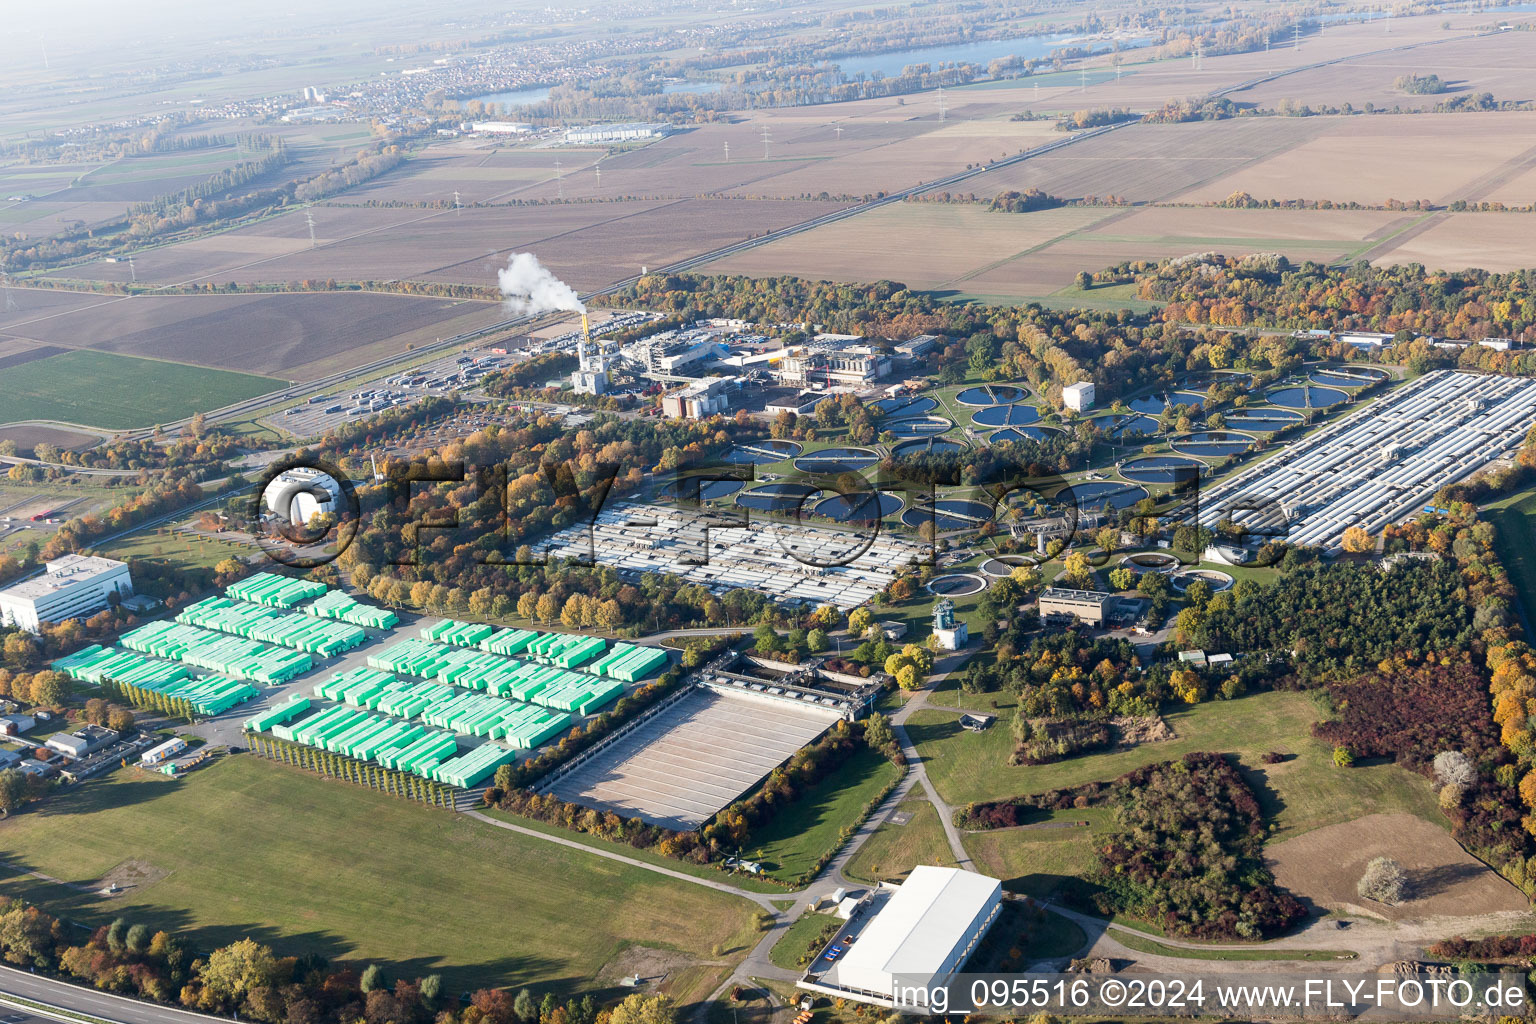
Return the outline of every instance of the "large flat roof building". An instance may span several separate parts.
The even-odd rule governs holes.
[[[1108,593],[1064,588],[1048,587],[1041,591],[1038,598],[1038,609],[1041,616],[1058,615],[1071,615],[1091,625],[1100,625],[1104,621],[1106,608],[1115,596]]]
[[[111,594],[132,595],[132,582],[127,564],[118,560],[75,554],[68,554],[48,562],[44,573],[21,581],[0,592],[0,622],[38,633],[42,622],[59,622],[85,617],[106,607]]]
[[[933,866],[917,866],[860,932],[840,961],[823,975],[820,984],[801,983],[803,987],[839,991],[853,998],[885,1005],[910,1005],[900,990],[908,986],[943,987],[977,947],[1000,911],[1002,899],[1001,881],[971,871]]]

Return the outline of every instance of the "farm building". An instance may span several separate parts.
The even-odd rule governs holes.
[[[60,622],[87,616],[106,607],[112,594],[126,596],[132,594],[132,581],[127,564],[118,560],[75,554],[68,554],[46,563],[45,572],[15,584],[0,592],[0,624],[11,625],[37,633],[42,622]]]
[[[918,865],[867,922],[857,928],[858,936],[842,959],[813,982],[801,981],[802,987],[886,1006],[904,1005],[900,989],[910,986],[940,987],[946,984],[980,943],[1001,909],[1002,893],[1000,880],[960,869]]]

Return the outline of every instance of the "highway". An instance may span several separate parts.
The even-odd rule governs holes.
[[[227,1018],[210,1016],[107,993],[5,966],[0,966],[0,999],[10,996],[63,1011],[59,1016],[48,1015],[35,1008],[17,1004],[27,1018],[48,1017],[55,1020],[79,1021],[78,1015],[122,1024],[227,1024]],[[8,1023],[12,1019],[7,1016],[2,1019]]]

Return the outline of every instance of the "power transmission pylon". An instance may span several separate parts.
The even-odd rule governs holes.
[[[312,249],[317,247],[315,228],[312,212],[306,209],[305,216],[307,225]]]
[[[562,173],[563,169],[561,161],[557,158],[554,165],[556,174],[557,186],[557,194],[558,198],[563,200],[563,178]]]
[[[770,134],[768,126],[764,125],[762,129],[762,137],[764,149],[763,158],[765,161],[769,159],[769,154]]]

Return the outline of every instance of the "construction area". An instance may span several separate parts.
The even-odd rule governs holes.
[[[694,830],[757,783],[806,744],[820,735],[841,717],[834,709],[756,694],[695,685],[550,775],[539,790],[567,801],[681,831]]]
[[[581,523],[561,531],[549,540],[546,550],[555,557],[591,561],[631,576],[668,572],[718,593],[741,587],[762,591],[781,603],[817,606],[825,604],[846,611],[872,600],[896,579],[898,570],[922,557],[923,549],[910,541],[881,533],[873,537],[831,529],[727,515],[655,505],[620,502],[604,509],[590,526]]]
[[[1388,523],[1399,522],[1422,511],[1438,490],[1512,454],[1536,421],[1536,379],[1446,370],[1429,373],[1354,414],[1298,442],[1277,457],[1269,459],[1207,491],[1201,497],[1199,524],[1210,527],[1229,516],[1253,535],[1284,537],[1289,543],[1339,550],[1345,530],[1356,526],[1375,536]]]

